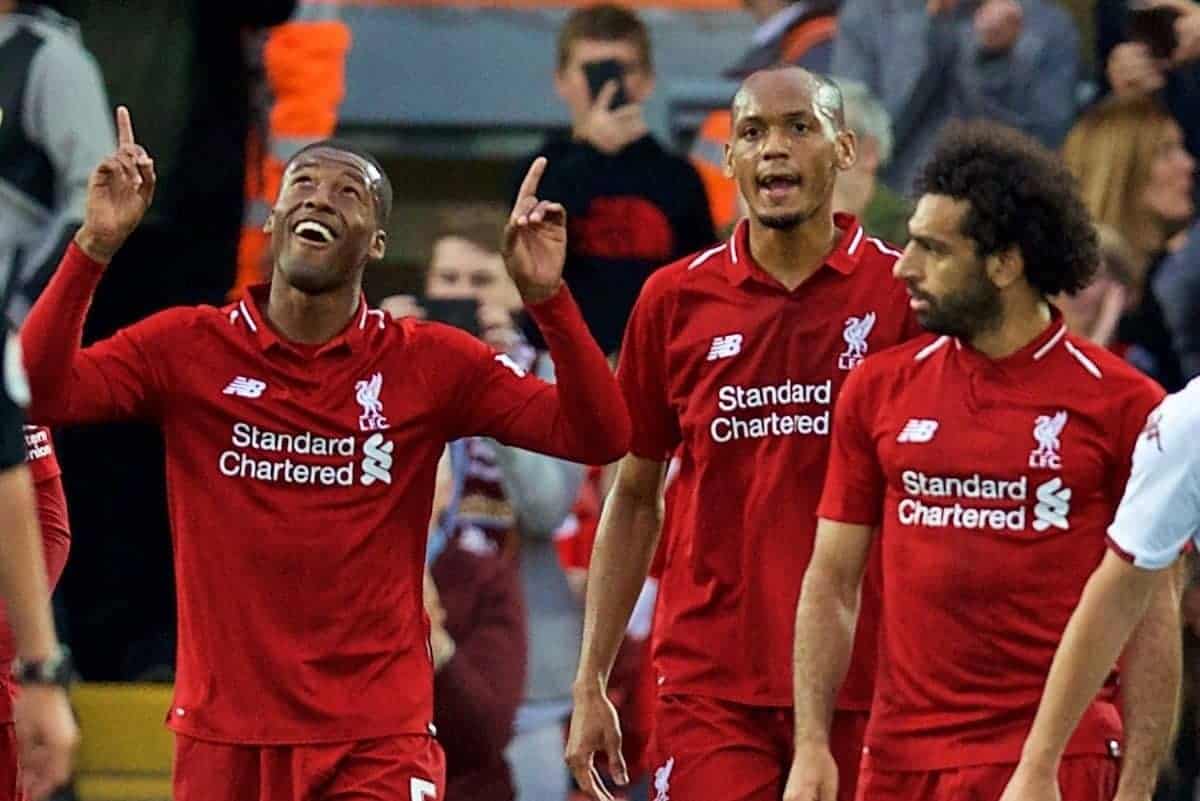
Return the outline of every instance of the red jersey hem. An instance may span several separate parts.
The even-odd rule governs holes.
[[[248,746],[296,746],[332,744],[401,736],[433,736],[428,728],[422,727],[398,726],[360,729],[353,732],[324,736],[239,737],[220,733],[209,730],[180,723],[173,717],[164,723],[168,729],[179,735],[202,741],[227,745]]]

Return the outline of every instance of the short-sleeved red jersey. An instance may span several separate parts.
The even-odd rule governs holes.
[[[634,422],[633,454],[662,462],[677,453],[680,469],[667,495],[663,534],[667,547],[656,620],[656,665],[660,673],[660,692],[702,694],[753,705],[790,706],[794,611],[814,543],[817,505],[824,480],[833,405],[844,380],[870,354],[914,335],[905,288],[890,275],[899,252],[868,236],[853,217],[837,215],[842,238],[820,269],[794,291],[789,291],[752,261],[747,223],[742,223],[727,243],[657,271],[644,286],[628,327],[617,374]],[[875,630],[864,622],[852,676],[839,703],[844,709],[869,707]]]
[[[821,518],[880,527],[884,583],[879,672],[867,743],[873,764],[886,770],[933,770],[1018,760],[1061,635],[1089,576],[1104,554],[1105,536],[1129,473],[1131,452],[1148,413],[1163,396],[1157,385],[1105,350],[1069,334],[1057,311],[1047,329],[1026,347],[1005,359],[991,360],[955,339],[925,337],[874,357],[850,378],[838,402],[828,478],[820,508]],[[1122,737],[1112,681],[1088,710],[1067,753],[1107,753]]]
[[[558,385],[546,384],[460,330],[410,319],[393,321],[364,302],[342,332],[320,348],[294,345],[275,332],[265,315],[267,287],[252,288],[247,299],[223,309],[200,307],[164,311],[80,352],[83,317],[102,270],[73,245],[22,329],[36,419],[54,423],[137,417],[158,421],[164,433],[178,600],[178,666],[170,726],[189,737],[242,744],[292,744],[347,741],[430,731],[432,711],[432,669],[421,587],[436,468],[447,441],[482,434],[522,447],[580,461],[603,463],[622,456],[628,443],[628,419],[617,385],[566,289],[530,310],[556,356]]]
[[[60,577],[66,561],[70,543],[70,532],[65,495],[61,480],[61,471],[55,453],[50,431],[42,427],[25,425],[23,431],[27,464],[30,470],[36,496],[37,512],[49,585],[52,592]],[[7,616],[6,605],[0,600],[0,723],[12,722],[12,702],[14,687],[8,667],[15,656],[15,645]]]

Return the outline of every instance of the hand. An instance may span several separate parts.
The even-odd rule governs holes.
[[[1010,779],[999,801],[1062,801],[1058,781],[1056,769],[1050,768],[1032,768],[1026,762],[1021,762]]]
[[[957,7],[960,0],[927,0],[926,9],[928,15],[933,16],[953,12]]]
[[[628,775],[622,752],[622,738],[618,715],[615,708],[604,691],[599,688],[593,688],[584,693],[576,693],[575,704],[569,727],[569,736],[565,758],[581,790],[595,801],[612,801],[612,797],[605,786],[594,763],[594,757],[597,752],[605,752],[610,772],[618,785],[625,785],[628,781]]]
[[[116,152],[101,162],[90,176],[83,226],[75,236],[76,244],[91,258],[106,265],[139,223],[150,205],[154,192],[156,181],[153,161],[142,147],[136,144],[129,112],[125,106],[119,106],[116,112],[118,147]]]
[[[806,744],[798,744],[794,752],[791,768],[783,796],[783,801],[836,801],[839,781],[837,766],[826,743]]]
[[[642,108],[639,104],[628,104],[612,110],[609,106],[619,87],[615,80],[610,80],[602,88],[586,115],[576,127],[576,135],[605,154],[613,155],[647,134],[648,128],[644,120]]]
[[[1110,54],[1106,68],[1107,77],[1115,95],[1122,96],[1148,94],[1161,89],[1165,84],[1165,74],[1167,66],[1164,62],[1153,58],[1148,47],[1144,43],[1134,42],[1124,42],[1114,48]]]
[[[421,319],[425,319],[427,315],[426,310],[420,305],[415,296],[402,294],[389,296],[380,301],[380,308],[387,313],[394,319],[410,317]]]
[[[73,754],[79,738],[79,734],[65,691],[57,686],[29,684],[21,687],[14,705],[15,728],[20,747],[20,761],[22,782],[32,801],[42,801],[71,778]]]
[[[538,157],[532,164],[520,187],[516,201],[505,229],[501,250],[506,268],[526,303],[536,303],[549,299],[560,289],[565,262],[567,235],[565,208],[560,204],[538,199],[535,194],[547,164],[545,157]]]
[[[974,18],[974,29],[980,48],[988,53],[1006,53],[1015,45],[1019,38],[1023,27],[1023,10],[1018,0],[985,0],[976,11]]]

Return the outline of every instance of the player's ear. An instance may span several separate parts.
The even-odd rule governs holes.
[[[723,145],[723,172],[725,177],[730,179],[734,178],[733,159],[733,151],[731,143],[728,142]]]
[[[263,232],[269,235],[272,234],[275,223],[275,214],[273,209],[268,215],[263,225]]]
[[[1024,273],[1024,264],[1019,248],[1012,246],[1005,250],[989,255],[986,260],[985,267],[988,275],[993,284],[999,289],[1005,289],[1023,277]]]
[[[371,261],[381,261],[386,252],[387,234],[383,229],[378,229],[374,234],[371,241],[368,252],[368,256]]]
[[[840,172],[850,169],[855,163],[857,158],[857,140],[855,134],[850,129],[843,129],[837,133],[834,141],[835,149],[835,165]]]

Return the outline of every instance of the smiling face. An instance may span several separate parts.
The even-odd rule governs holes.
[[[852,166],[855,159],[855,136],[843,128],[838,91],[800,68],[767,70],[748,77],[733,103],[733,138],[726,148],[726,174],[735,179],[752,218],[770,229],[791,229],[829,209],[837,173]]]
[[[333,148],[320,147],[304,152],[289,165],[273,210],[264,227],[271,236],[270,250],[277,274],[289,285],[307,294],[321,294],[360,280],[367,261],[383,258],[387,235],[382,229],[374,165],[353,154]]]

